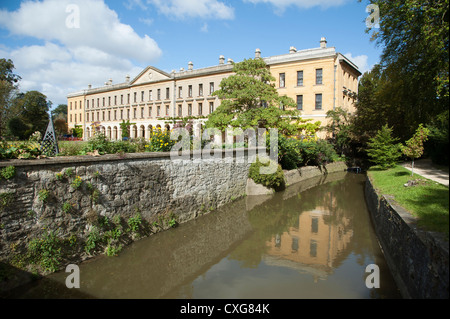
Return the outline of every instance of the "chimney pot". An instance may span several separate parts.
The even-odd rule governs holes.
[[[255,51],[255,58],[261,58],[261,51],[258,47]]]
[[[222,55],[220,55],[219,60],[219,64],[224,64],[225,60],[225,57]]]
[[[322,37],[320,43],[320,47],[322,48],[326,48],[327,46],[327,42],[325,37]]]
[[[193,70],[193,62],[190,61],[188,64],[188,70]]]
[[[291,46],[290,49],[291,50],[288,52],[293,53],[297,52],[297,49],[295,47]]]

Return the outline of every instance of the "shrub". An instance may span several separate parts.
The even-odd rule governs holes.
[[[175,145],[176,141],[170,139],[170,131],[158,129],[154,131],[153,131],[151,135],[151,137],[147,145],[145,145],[145,151],[152,152],[166,152],[170,151],[173,145]]]
[[[58,270],[62,259],[61,248],[61,240],[52,232],[44,234],[42,238],[38,238],[32,239],[28,245],[28,256],[29,260],[33,263],[38,263],[46,271],[54,272]]]
[[[285,187],[285,183],[284,174],[282,169],[280,165],[271,160],[270,160],[265,163],[260,162],[258,156],[255,162],[251,164],[248,177],[254,180],[258,184],[277,190],[281,190]],[[261,174],[261,168],[265,167],[269,167],[269,165],[276,165],[276,172],[272,174]]]
[[[300,166],[302,162],[302,157],[301,150],[299,146],[299,141],[292,138],[288,138],[281,134],[279,134],[278,139],[278,159],[279,163],[283,169],[289,170],[294,169]],[[269,139],[266,144],[269,145]]]
[[[325,140],[319,140],[315,142],[315,165],[321,166],[330,163],[334,162],[339,159],[339,157],[334,148],[332,144],[331,144]]]
[[[302,166],[311,165],[315,165],[319,166],[334,162],[340,158],[331,144],[325,140],[308,140],[310,139],[299,140],[295,138],[290,138],[280,134],[278,137],[278,145],[276,146],[278,151],[278,160],[282,168],[288,170],[295,169]],[[269,140],[267,140],[267,145],[269,145]]]
[[[113,142],[110,142],[108,146],[108,153],[112,154],[123,153],[133,153],[137,151],[137,146],[133,143],[131,143],[127,141],[117,141]]]
[[[38,143],[30,142],[13,142],[9,143],[5,141],[0,141],[0,158],[11,159],[28,159],[35,158],[40,155],[41,155],[40,146]]]
[[[107,139],[105,135],[101,133],[96,133],[95,136],[90,139],[89,140],[85,146],[83,150],[85,152],[92,152],[96,150],[97,150],[99,154],[103,155],[104,154],[109,153],[110,144],[111,142]]]

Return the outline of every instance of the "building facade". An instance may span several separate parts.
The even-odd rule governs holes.
[[[194,117],[203,122],[220,104],[220,100],[213,94],[215,90],[220,89],[221,80],[233,74],[233,61],[220,56],[218,65],[194,70],[193,62],[189,62],[187,70],[183,69],[167,73],[150,65],[132,80],[127,76],[125,82],[113,85],[111,78],[103,87],[95,88],[89,87],[85,90],[68,95],[68,124],[69,130],[79,124],[83,130],[83,138],[87,139],[93,136],[93,130],[98,129],[112,140],[122,139],[120,124],[124,120],[133,123],[130,129],[130,138],[148,138],[154,128],[172,128],[171,118]],[[322,37],[319,48],[298,51],[292,46],[287,54],[263,58],[276,80],[275,85],[280,95],[291,97],[297,104],[297,109],[301,111],[302,118],[321,122],[326,125],[326,112],[341,107],[352,113],[355,109],[354,105],[358,88],[358,78],[361,74],[355,64],[332,47],[328,48],[326,39]],[[254,58],[261,58],[261,51],[256,49]]]

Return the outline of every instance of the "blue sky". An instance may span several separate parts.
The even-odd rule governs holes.
[[[37,90],[45,94],[54,106],[65,104],[67,93],[86,89],[89,83],[94,87],[102,86],[110,77],[116,83],[123,83],[127,74],[134,78],[145,66],[151,65],[168,72],[182,68],[187,69],[189,60],[194,63],[194,69],[218,64],[220,54],[237,62],[254,57],[255,48],[261,49],[263,57],[288,53],[292,45],[299,50],[319,47],[320,37],[327,37],[328,44],[354,61],[363,73],[379,61],[381,51],[365,32],[365,19],[370,15],[366,11],[367,3],[354,0],[151,0],[52,0],[30,1],[0,0],[0,58],[11,58],[16,66],[15,73],[22,77],[20,84],[21,91]]]

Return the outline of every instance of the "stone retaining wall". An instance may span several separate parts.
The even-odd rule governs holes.
[[[374,189],[371,179],[367,177],[365,192],[366,199],[378,238],[391,271],[404,297],[409,298],[431,299],[449,298],[449,243],[440,234],[423,231],[416,226],[416,219],[408,212],[398,205],[393,199],[388,196],[380,194]]]
[[[43,232],[52,231],[63,239],[75,234],[81,239],[85,239],[94,220],[101,216],[112,218],[117,215],[127,219],[139,212],[143,218],[150,223],[170,216],[180,223],[193,219],[199,214],[208,212],[244,195],[250,163],[244,156],[235,160],[231,151],[224,151],[220,157],[180,159],[171,159],[169,153],[147,153],[119,155],[65,157],[42,160],[0,162],[0,168],[11,165],[16,168],[16,175],[10,180],[0,179],[0,260],[6,260],[13,251],[24,250],[28,239],[39,237]]]
[[[297,169],[289,170],[283,170],[285,178],[286,186],[288,186],[319,176],[326,175],[330,173],[340,172],[347,171],[348,167],[344,162],[337,162],[328,164],[322,167],[312,166],[301,167]],[[252,195],[269,195],[274,193],[275,191],[262,185],[255,183],[251,178],[247,182],[246,194],[249,196]]]

